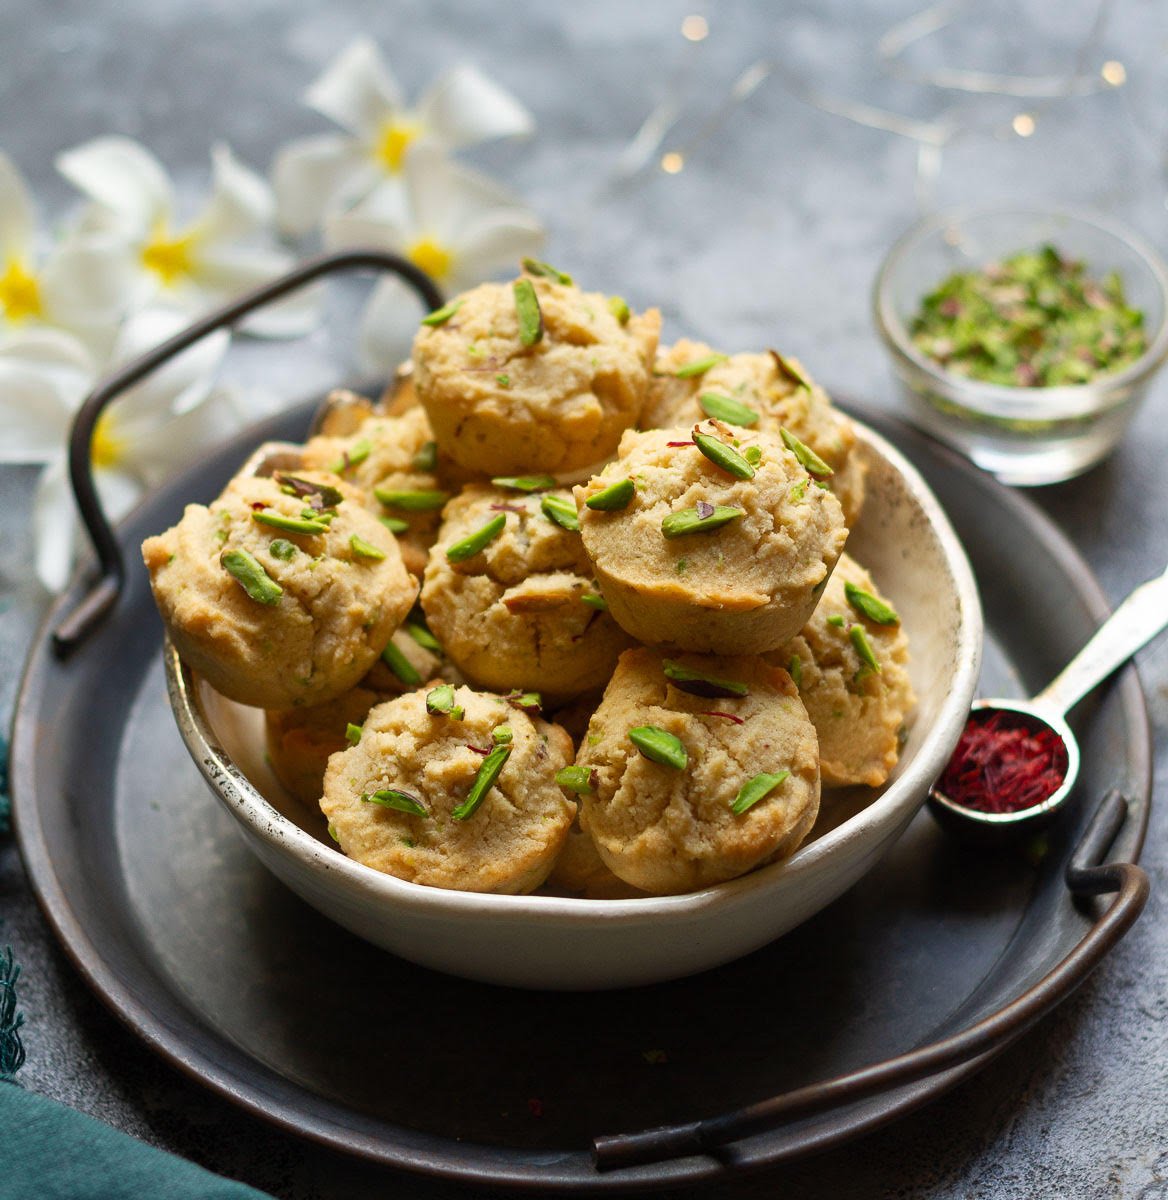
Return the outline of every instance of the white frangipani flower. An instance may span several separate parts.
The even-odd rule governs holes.
[[[96,234],[84,237],[72,232],[41,256],[38,251],[35,207],[23,178],[11,160],[0,151],[0,358],[13,338],[26,341],[33,330],[40,342],[58,341],[66,358],[71,352],[65,344],[76,344],[78,352],[107,353],[113,334],[130,301],[130,278],[120,246],[112,239]]]
[[[364,38],[356,40],[328,67],[306,93],[304,102],[345,129],[348,134],[328,134],[294,140],[277,153],[272,172],[281,230],[292,235],[305,235],[327,215],[363,200],[381,184],[398,185],[405,164],[416,146],[427,145],[450,151],[489,140],[530,134],[534,128],[533,118],[517,100],[470,65],[457,66],[437,79],[412,108],[406,106],[401,90],[374,43]]]
[[[60,154],[55,162],[60,172],[93,202],[81,223],[84,234],[116,239],[134,281],[133,301],[139,307],[151,302],[195,317],[292,268],[295,257],[276,245],[273,234],[275,202],[267,182],[239,162],[224,144],[212,149],[212,193],[202,210],[188,223],[178,224],[174,189],[163,167],[145,147],[127,137],[102,137]],[[264,311],[247,322],[247,331],[269,336],[297,336],[308,331],[316,320],[316,300],[299,296]]]
[[[242,419],[230,395],[214,387],[215,376],[230,339],[223,330],[195,345],[112,403],[99,419],[92,442],[92,461],[97,488],[107,515],[116,521],[142,494],[187,464],[200,447],[218,440],[239,427]],[[67,443],[72,422],[86,389],[78,389],[69,378],[70,363],[61,355],[54,364],[52,346],[29,344],[24,357],[0,358],[0,461],[43,463],[34,505],[36,572],[47,588],[60,591],[69,578],[77,543],[78,523],[67,471]],[[176,313],[147,309],[126,320],[115,345],[111,369],[129,361],[179,331],[187,322]]]
[[[426,272],[449,294],[479,283],[501,268],[514,267],[523,256],[535,253],[543,241],[543,226],[512,194],[481,174],[452,162],[433,148],[418,147],[405,166],[402,189],[380,189],[347,213],[330,218],[325,225],[325,240],[330,247],[377,246],[398,252]],[[396,277],[388,277],[377,283],[361,320],[361,350],[367,366],[387,372],[406,356],[420,316],[416,295]]]

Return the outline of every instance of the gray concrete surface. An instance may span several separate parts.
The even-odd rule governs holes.
[[[549,225],[548,257],[638,303],[660,303],[669,335],[696,334],[727,348],[777,343],[802,357],[830,387],[888,408],[896,404],[869,316],[869,286],[884,249],[915,216],[916,146],[815,110],[771,80],[692,153],[681,175],[651,174],[615,190],[601,183],[688,50],[676,30],[697,4],[671,2],[508,5],[459,0],[306,1],[6,0],[0,44],[0,144],[25,171],[50,217],[64,213],[71,196],[50,165],[53,152],[112,130],[143,139],[191,192],[203,180],[209,142],[221,137],[258,168],[286,138],[326,127],[296,99],[321,66],[359,32],[378,39],[410,91],[453,60],[470,59],[515,91],[539,118],[537,139],[473,156],[524,194]],[[1101,971],[1053,1017],[971,1083],[882,1133],[813,1162],[720,1190],[726,1197],[1168,1197],[1168,826],[1157,810],[1144,859],[1155,889],[1146,915]],[[916,10],[916,0],[707,6],[712,34],[693,62],[684,128],[697,131],[739,72],[758,57],[773,56],[820,88],[932,119],[951,103],[991,123],[947,148],[935,195],[942,202],[1011,198],[1088,204],[1128,220],[1168,252],[1162,159],[1168,139],[1168,16],[1151,0],[1115,3],[1089,61],[1122,60],[1128,86],[1043,106],[1000,98],[982,102],[886,79],[873,63],[873,45],[886,26]],[[0,841],[0,944],[11,943],[24,966],[21,994],[28,1018],[23,1084],[222,1172],[294,1200],[385,1194],[452,1195],[453,1191],[367,1170],[268,1130],[159,1064],[92,997],[63,958],[36,909],[11,841]],[[1086,478],[1033,495],[1078,544],[1114,601],[1168,560],[1168,378],[1163,378],[1116,456]],[[1094,4],[989,3],[965,24],[913,49],[907,60],[1030,73],[1063,71],[1095,16]],[[0,545],[0,717],[8,721],[19,666],[43,599],[28,579],[30,470],[0,469],[0,509],[7,517]],[[298,398],[348,371],[345,331],[333,328],[274,361],[249,346],[231,363],[235,378]],[[1157,736],[1157,787],[1168,777],[1168,644],[1158,644],[1139,660]],[[1040,113],[1035,137],[1024,140],[1000,132],[1025,107]]]

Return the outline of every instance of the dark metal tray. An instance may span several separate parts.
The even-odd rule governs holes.
[[[1098,874],[1095,891],[1122,889],[1118,900],[1076,901],[1063,879],[1072,854],[1105,791],[1119,788],[1128,813],[1108,852],[1111,860],[1137,860],[1150,809],[1150,742],[1143,697],[1132,669],[1077,715],[1085,765],[1074,806],[1040,844],[993,858],[955,844],[923,812],[885,860],[838,902],[786,937],[740,962],[679,982],[616,993],[538,994],[475,985],[417,968],[361,943],[300,902],[253,860],[186,754],[167,704],[160,650],[162,633],[143,570],[133,568],[109,617],[64,661],[53,654],[50,632],[81,598],[80,587],[54,608],[32,653],[18,705],[13,746],[14,808],[21,850],[40,903],[71,958],[108,1006],[160,1054],[225,1097],[293,1132],[377,1162],[444,1177],[521,1189],[617,1190],[723,1178],[828,1148],[921,1105],[977,1070],[1080,982],[1140,911],[1136,868]],[[982,588],[987,628],[982,694],[1015,695],[1035,691],[1066,662],[1108,612],[1085,564],[1053,526],[1028,503],[913,430],[862,414],[911,457],[933,487],[967,547]],[[864,1098],[819,1112],[816,1105],[759,1112],[758,1131],[708,1151],[602,1172],[592,1160],[594,1138],[711,1118],[877,1063]],[[258,441],[303,437],[310,406],[258,426],[147,499],[117,534],[131,564],[141,539],[177,520],[185,502],[210,499]],[[912,1083],[888,1068],[890,1059],[943,1038],[968,1050],[935,1057],[933,1073]],[[960,1042],[974,1026],[994,1035]]]

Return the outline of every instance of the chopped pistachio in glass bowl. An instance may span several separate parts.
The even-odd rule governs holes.
[[[1078,475],[1104,458],[1117,444],[1168,352],[1168,273],[1154,249],[1107,219],[1064,211],[1003,209],[940,213],[917,224],[892,247],[878,274],[874,296],[875,319],[913,420],[1008,483],[1026,486],[1057,482]]]

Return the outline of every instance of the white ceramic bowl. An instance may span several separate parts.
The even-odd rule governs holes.
[[[911,821],[947,761],[970,709],[979,668],[983,623],[975,583],[963,549],[936,500],[913,467],[887,441],[860,425],[860,445],[869,465],[868,501],[847,546],[893,602],[911,639],[911,676],[919,700],[900,762],[888,784],[875,796],[866,788],[827,792],[812,836],[792,858],[720,885],[687,895],[619,900],[591,900],[544,895],[506,896],[448,891],[405,882],[346,859],[295,801],[286,797],[263,761],[263,713],[226,701],[193,674],[167,645],[166,663],[171,701],[187,747],[212,789],[237,822],[248,845],[264,864],[307,902],[360,937],[416,963],[468,978],[516,987],[589,990],[639,985],[685,976],[737,958],[784,934],[834,900],[874,865]]]

